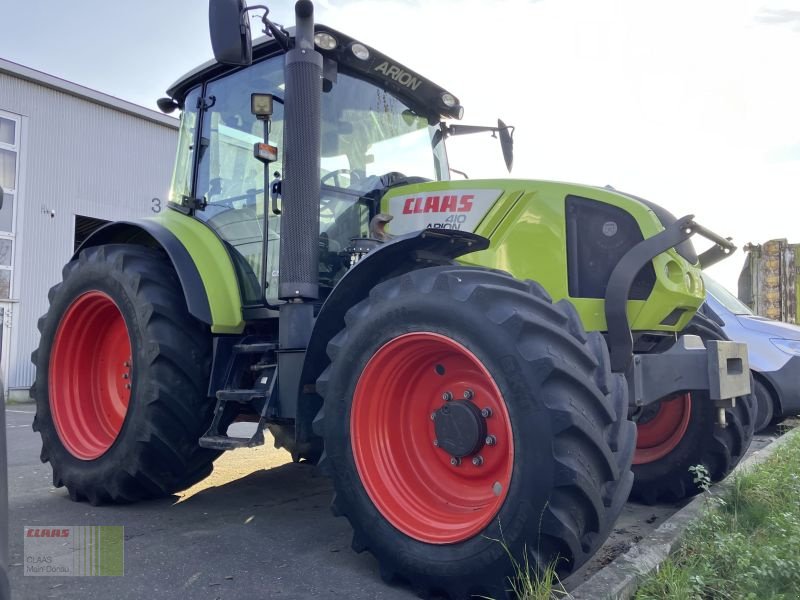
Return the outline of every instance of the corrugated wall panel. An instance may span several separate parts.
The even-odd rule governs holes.
[[[11,326],[16,329],[9,368],[9,387],[28,387],[34,379],[34,369],[28,357],[38,344],[37,319],[47,310],[47,291],[60,280],[60,270],[72,253],[74,220],[76,214],[111,220],[151,216],[154,196],[166,200],[177,136],[174,129],[104,107],[79,98],[0,73],[0,109],[27,117],[23,122],[22,156],[24,163],[17,213],[16,244],[13,296],[19,300]]]

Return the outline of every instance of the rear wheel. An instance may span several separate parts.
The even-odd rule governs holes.
[[[325,440],[324,466],[332,474],[335,488],[334,513],[346,515],[354,529],[353,547],[358,551],[369,549],[379,560],[384,579],[405,578],[422,596],[441,592],[458,599],[477,594],[500,597],[514,572],[500,539],[519,560],[526,554],[533,568],[541,569],[554,561],[560,573],[569,573],[588,559],[605,540],[624,503],[632,482],[629,467],[635,444],[635,425],[625,419],[628,402],[623,378],[610,372],[606,346],[599,334],[585,334],[573,306],[563,301],[553,305],[541,287],[494,271],[451,266],[424,269],[385,281],[345,315],[346,327],[328,345],[331,364],[317,382],[325,403],[315,424]]]
[[[729,474],[745,454],[753,436],[755,409],[752,395],[737,398],[735,407],[725,409],[727,427],[723,428],[717,424],[717,409],[705,390],[697,390],[671,397],[646,407],[637,421],[638,433],[636,451],[633,462],[634,481],[631,497],[652,505],[660,501],[673,502],[694,495],[700,491],[689,468],[701,464],[706,468],[712,481],[717,482]],[[720,340],[727,339],[721,329],[707,317],[698,313],[682,333],[697,335],[704,340]]]
[[[196,443],[210,422],[214,404],[206,394],[212,343],[208,327],[189,316],[177,276],[165,255],[157,250],[130,245],[109,245],[86,249],[63,269],[63,282],[50,290],[50,310],[40,321],[41,342],[32,359],[37,368],[37,379],[31,391],[38,407],[33,426],[42,436],[42,460],[51,462],[54,486],[66,486],[73,500],[86,499],[93,503],[122,502],[166,495],[187,487],[207,476],[218,453],[198,447]]]

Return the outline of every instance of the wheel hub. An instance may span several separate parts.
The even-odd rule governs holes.
[[[438,447],[452,456],[459,459],[476,453],[482,448],[487,436],[487,429],[486,420],[482,417],[480,409],[470,400],[459,400],[445,403],[433,414],[434,420],[434,426]]]

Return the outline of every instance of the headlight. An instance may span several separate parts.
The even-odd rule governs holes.
[[[800,356],[800,341],[796,340],[792,340],[779,338],[770,338],[771,343],[777,348],[782,351],[788,354]]]

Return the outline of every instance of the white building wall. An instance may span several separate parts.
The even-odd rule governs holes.
[[[165,207],[177,138],[177,121],[152,112],[153,119],[143,118],[28,80],[0,72],[0,110],[22,116],[22,135],[17,204],[12,299],[12,313],[9,347],[7,385],[11,389],[29,387],[35,377],[29,354],[38,346],[39,333],[36,325],[38,318],[47,311],[47,290],[61,280],[61,269],[73,253],[75,214],[112,220],[153,216],[156,205],[152,198],[161,198],[162,211]]]

